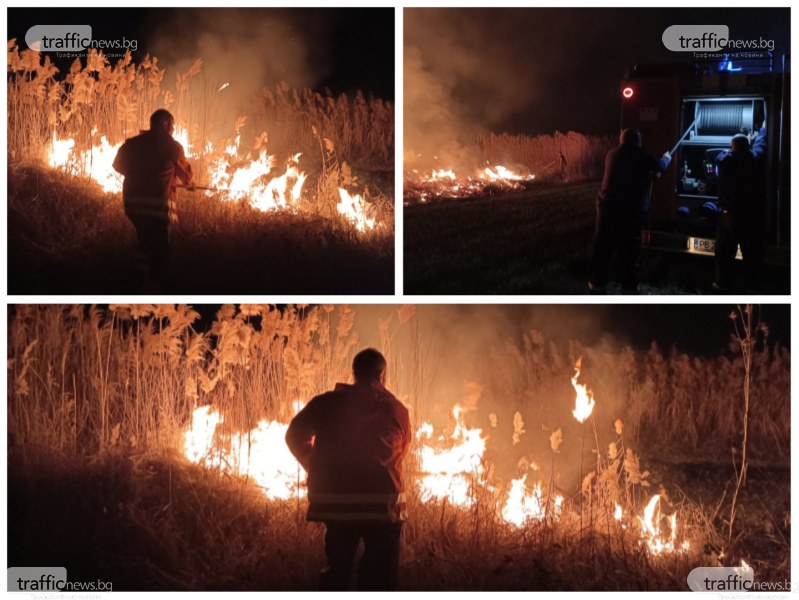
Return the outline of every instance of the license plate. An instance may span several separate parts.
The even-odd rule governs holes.
[[[706,254],[715,255],[715,240],[693,237],[689,237],[688,249],[690,253]]]

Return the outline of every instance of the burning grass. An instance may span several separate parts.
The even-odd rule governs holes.
[[[430,162],[428,157],[411,155],[406,156],[406,170],[403,196],[405,205],[412,205],[434,201],[494,196],[533,189],[539,183],[586,181],[600,177],[605,155],[614,143],[609,137],[589,136],[573,132],[566,134],[556,132],[552,135],[526,135],[490,134],[479,137],[471,151],[461,151],[485,164],[479,167],[466,167],[462,164],[449,164],[433,156],[435,167],[421,166]],[[465,159],[461,158],[456,162],[463,163]]]
[[[210,82],[203,76],[201,59],[185,73],[177,73],[174,89],[164,86],[165,71],[152,56],[135,65],[129,54],[112,65],[103,54],[91,49],[84,62],[77,58],[68,73],[60,75],[45,55],[29,50],[19,51],[14,39],[8,42],[9,195],[13,197],[15,217],[20,219],[25,241],[21,247],[12,244],[12,254],[29,259],[15,270],[24,273],[31,265],[44,263],[54,272],[66,265],[79,270],[84,267],[52,241],[54,229],[62,239],[91,237],[71,219],[75,211],[66,207],[66,199],[75,196],[75,205],[92,195],[95,212],[115,216],[88,233],[102,243],[80,248],[88,258],[101,247],[104,255],[122,253],[121,249],[103,248],[105,242],[131,238],[122,229],[121,177],[110,166],[122,141],[138,133],[156,107],[173,111],[176,121],[175,138],[180,141],[194,169],[196,184],[204,187],[181,201],[179,219],[193,212],[177,235],[193,241],[191,250],[177,255],[197,257],[196,246],[207,244],[202,254],[216,256],[220,247],[241,247],[241,254],[225,253],[221,260],[229,265],[255,259],[262,262],[290,256],[285,273],[265,273],[262,281],[282,280],[284,287],[247,287],[247,273],[232,285],[206,285],[201,274],[175,289],[186,294],[209,288],[228,293],[390,293],[393,234],[393,104],[379,99],[367,99],[360,91],[353,96],[325,97],[309,90],[294,90],[282,83],[249,103],[250,112],[229,123],[219,123],[212,117],[231,92],[226,86]],[[15,181],[31,165],[46,166],[69,176],[54,199],[26,181]],[[47,288],[46,277],[28,291],[85,293],[96,291],[72,286],[62,278],[53,278],[53,290]],[[315,262],[325,264],[319,285],[298,285],[299,274],[312,275]],[[264,247],[238,243],[254,236],[269,241]],[[96,272],[86,278],[101,284],[108,273]],[[35,212],[42,209],[54,217],[47,225]],[[180,261],[176,273],[192,272],[188,261]],[[381,261],[364,261],[363,256],[381,257]],[[98,291],[114,293],[121,291],[104,288]],[[86,189],[74,189],[82,180]],[[259,219],[255,211],[271,217]]]
[[[16,306],[9,317],[9,432],[13,523],[28,523],[38,513],[65,523],[43,548],[30,545],[20,528],[11,531],[11,557],[29,561],[47,555],[112,579],[127,589],[302,589],[312,587],[322,561],[320,527],[304,523],[303,474],[282,443],[285,425],[305,400],[347,377],[350,357],[359,346],[355,310],[345,307],[222,306],[210,327],[194,328],[198,314],[186,306],[128,305],[109,307]],[[778,506],[787,506],[789,485],[780,479],[746,493],[741,501],[745,517],[732,544],[724,536],[724,482],[711,489],[709,503],[698,481],[671,482],[668,469],[648,468],[638,450],[661,457],[676,451],[726,460],[727,444],[738,432],[739,411],[728,406],[742,382],[740,356],[701,360],[683,355],[582,348],[577,342],[560,349],[535,331],[493,353],[481,383],[468,382],[446,417],[420,418],[431,409],[413,357],[398,352],[391,340],[418,333],[411,306],[378,318],[377,330],[390,364],[391,386],[410,407],[417,439],[407,466],[411,518],[405,531],[401,580],[407,589],[684,589],[686,572],[697,565],[736,564],[742,558],[771,577],[788,575],[789,536]],[[765,465],[787,450],[789,414],[789,354],[782,349],[758,349],[752,368],[751,454]],[[71,526],[87,528],[92,545],[82,562],[65,556]],[[57,499],[91,481],[75,501],[61,503]],[[756,543],[751,535],[767,517],[771,529]],[[713,410],[695,411],[687,400],[698,397]],[[141,565],[145,575],[136,580],[129,565]],[[718,449],[704,440],[711,435],[723,443]]]
[[[360,233],[344,220],[305,213],[280,212],[266,213],[254,209],[243,202],[225,202],[178,190],[177,205],[181,220],[172,233],[171,276],[163,291],[177,293],[257,294],[276,293],[391,293],[394,286],[393,235],[381,231]],[[35,164],[9,166],[8,201],[9,244],[9,289],[14,293],[43,293],[112,294],[139,293],[135,268],[135,231],[124,213],[120,197],[102,192],[94,184]],[[388,203],[381,210],[389,211]]]

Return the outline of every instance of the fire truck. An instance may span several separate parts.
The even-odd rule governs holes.
[[[767,171],[768,261],[788,263],[790,235],[790,136],[789,55],[776,57],[770,52],[713,55],[710,59],[694,59],[691,64],[639,66],[629,68],[622,83],[621,128],[635,127],[641,131],[645,147],[655,155],[670,149],[679,141],[668,169],[653,183],[650,196],[650,219],[643,236],[644,246],[658,250],[713,255],[715,247],[715,233],[720,212],[717,202],[717,155],[730,147],[731,136],[740,133],[757,133],[765,124],[767,133]]]

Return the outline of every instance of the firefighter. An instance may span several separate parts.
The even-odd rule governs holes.
[[[176,179],[187,186],[192,186],[192,168],[186,159],[182,145],[173,138],[174,118],[166,109],[158,109],[150,116],[150,129],[124,142],[120,148],[113,163],[114,169],[124,176],[123,199],[125,213],[135,227],[137,238],[137,268],[141,273],[143,291],[159,291],[165,280],[168,263],[170,223],[178,222],[175,207]]]
[[[402,463],[411,443],[411,429],[408,411],[385,387],[386,361],[376,349],[368,348],[355,355],[352,366],[355,384],[336,384],[335,389],[312,399],[290,423],[286,436],[287,446],[308,473],[309,507],[306,520],[323,522],[326,526],[325,547],[327,566],[321,575],[320,586],[322,590],[346,590],[359,543],[363,539],[364,551],[358,570],[358,588],[372,590],[394,590],[396,586],[402,524],[406,517]]]
[[[559,152],[559,166],[560,180],[564,182],[566,181],[566,176],[567,160],[561,149]]]
[[[759,277],[765,258],[766,206],[766,170],[765,166],[766,140],[765,122],[750,145],[750,137],[742,132],[732,137],[730,150],[720,153],[717,157],[719,203],[721,210],[717,232],[715,252],[716,272],[713,288],[724,293],[732,288],[735,263],[739,243],[741,248],[744,270],[744,284],[747,289],[757,290],[759,286]]]
[[[609,279],[610,265],[615,253],[618,258],[621,284],[624,293],[638,293],[638,262],[641,248],[643,219],[649,210],[649,192],[654,176],[664,172],[671,160],[670,152],[666,152],[659,160],[651,156],[643,150],[640,132],[635,129],[626,129],[621,132],[619,146],[609,151],[606,156],[603,180],[597,199],[596,224],[590,271],[589,291],[593,293],[604,293]]]

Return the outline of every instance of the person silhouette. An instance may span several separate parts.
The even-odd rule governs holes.
[[[355,384],[336,384],[335,389],[312,399],[291,421],[286,434],[286,444],[308,474],[308,520],[322,522],[326,525],[325,550],[327,565],[320,578],[320,588],[324,590],[348,590],[354,558],[362,540],[364,552],[358,568],[358,588],[362,590],[396,590],[402,525],[407,518],[402,463],[409,449],[412,437],[408,409],[385,388],[386,362],[381,353],[371,347],[355,355],[352,365]]]
[[[136,265],[142,279],[142,292],[159,292],[167,276],[170,241],[170,224],[178,222],[175,205],[176,179],[190,187],[193,175],[191,166],[186,159],[183,146],[172,137],[174,130],[174,118],[166,109],[158,109],[150,116],[150,129],[126,140],[119,149],[113,163],[113,168],[124,176],[123,199],[125,213],[134,226],[137,234],[137,256]]]

